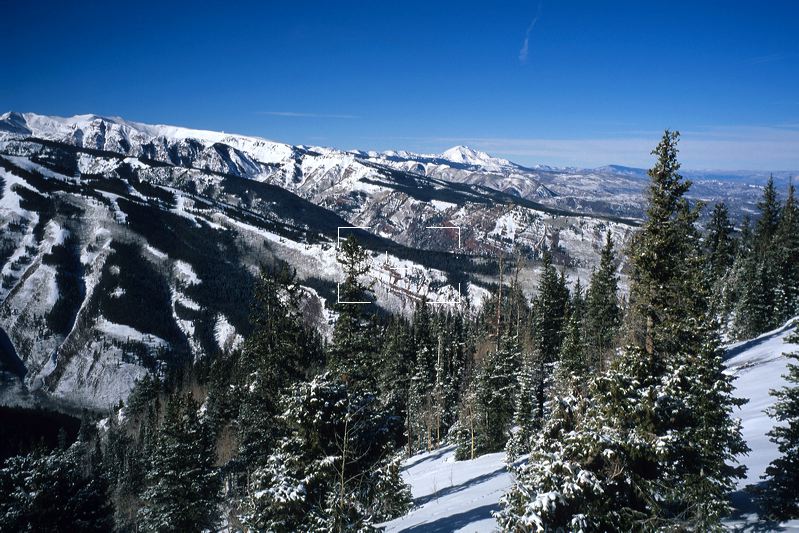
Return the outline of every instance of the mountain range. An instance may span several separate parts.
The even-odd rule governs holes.
[[[329,148],[286,144],[256,137],[135,122],[91,115],[66,118],[11,112],[0,116],[0,358],[3,369],[0,404],[54,403],[65,407],[104,409],[126,397],[137,378],[209,353],[236,348],[249,332],[249,303],[260,266],[286,264],[297,270],[307,317],[326,335],[335,320],[336,285],[342,274],[335,256],[339,239],[353,233],[369,252],[378,308],[404,312],[422,298],[444,305],[479,305],[497,279],[499,256],[518,266],[517,280],[527,293],[533,290],[542,253],[547,249],[571,278],[587,281],[607,231],[621,248],[641,220],[647,178],[644,170],[613,166],[591,169],[527,167],[461,145],[430,156],[406,152],[342,151]],[[752,209],[761,192],[761,175],[688,173],[694,181],[693,197],[709,202],[725,200],[738,217]]]

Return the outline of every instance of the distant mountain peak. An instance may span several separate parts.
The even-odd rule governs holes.
[[[464,145],[457,145],[443,152],[440,156],[443,159],[456,163],[486,167],[499,167],[514,166],[509,160],[494,157],[485,152],[468,147]]]

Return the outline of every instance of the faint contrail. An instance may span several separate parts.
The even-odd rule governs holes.
[[[542,6],[542,2],[539,2],[536,15],[532,20],[528,26],[526,30],[522,46],[519,52],[519,60],[522,64],[526,63],[528,57],[529,45],[529,39],[531,32],[539,19],[541,11]]]

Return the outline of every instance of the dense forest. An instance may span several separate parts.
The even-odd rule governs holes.
[[[375,312],[374,306],[338,304],[333,338],[325,339],[302,319],[299,282],[288,265],[263,270],[254,290],[247,340],[237,350],[158,370],[138,384],[126,402],[98,421],[85,416],[74,443],[63,440],[5,460],[0,469],[0,531],[204,531],[224,527],[247,531],[372,531],[380,523],[409,511],[412,496],[401,476],[401,460],[420,451],[455,443],[459,461],[505,449],[516,479],[495,518],[507,531],[717,531],[730,509],[729,494],[745,471],[735,458],[748,451],[733,411],[740,403],[722,363],[722,342],[754,337],[799,314],[799,209],[792,184],[782,200],[772,181],[765,187],[757,216],[735,229],[724,204],[716,204],[704,229],[699,223],[702,206],[685,199],[691,183],[679,174],[678,133],[667,131],[653,153],[646,218],[627,249],[615,249],[609,233],[604,241],[598,266],[588,280],[570,280],[545,251],[535,295],[531,298],[520,289],[523,256],[497,259],[499,284],[479,309],[431,305],[422,298],[411,317]],[[772,433],[783,454],[768,470],[769,479],[757,495],[774,518],[799,517],[799,366],[791,366],[790,387],[779,392],[774,416],[789,425]],[[346,276],[341,285],[341,301],[372,300],[367,253],[352,236],[340,245],[339,258]],[[68,241],[46,258],[59,269],[58,285],[69,286],[80,266]],[[157,314],[141,313],[142,329],[168,337],[174,332],[158,330]],[[622,293],[618,269],[623,255],[628,259],[629,291]],[[165,291],[130,279],[130,290]],[[122,246],[114,250],[118,261],[132,255]]]

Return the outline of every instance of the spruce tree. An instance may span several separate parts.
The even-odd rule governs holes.
[[[552,264],[550,252],[545,252],[544,257],[543,271],[539,282],[538,293],[532,304],[533,330],[533,345],[536,355],[537,368],[534,373],[536,383],[535,390],[537,413],[537,419],[543,419],[545,407],[553,366],[558,360],[564,336],[569,304],[569,293],[563,274],[559,275]]]
[[[314,337],[305,327],[299,307],[299,293],[294,272],[285,267],[270,271],[263,270],[257,283],[251,318],[253,332],[244,344],[242,356],[235,359],[241,393],[238,411],[239,443],[240,457],[245,469],[252,469],[265,457],[264,450],[270,447],[274,439],[274,418],[278,413],[277,398],[286,387],[300,380],[322,364],[321,348],[314,345]]]
[[[704,245],[707,259],[707,273],[709,285],[714,285],[727,271],[732,265],[735,255],[735,242],[733,238],[733,227],[729,219],[728,208],[723,202],[715,203],[707,229]]]
[[[280,418],[283,435],[269,455],[265,465],[256,470],[251,478],[244,522],[258,531],[290,532],[297,531],[373,531],[373,524],[392,518],[407,510],[410,498],[409,490],[400,477],[398,466],[392,455],[392,418],[382,411],[375,396],[359,387],[354,389],[336,375],[325,373],[308,382],[294,385],[282,398],[283,412]]]
[[[527,351],[522,353],[520,369],[517,374],[517,386],[514,401],[513,421],[511,434],[506,446],[506,452],[509,461],[513,461],[519,456],[529,452],[533,437],[543,421],[538,418],[539,412],[536,400],[537,381],[537,373],[539,366],[540,353],[536,351]]]
[[[591,366],[587,360],[587,348],[584,343],[583,326],[582,321],[577,313],[572,313],[567,322],[565,336],[560,352],[559,363],[559,372],[570,374],[587,375]]]
[[[796,202],[794,185],[790,182],[786,201],[782,209],[779,223],[774,238],[774,255],[776,262],[775,271],[778,277],[776,292],[776,315],[773,325],[777,326],[799,314],[799,207]]]
[[[678,173],[677,134],[667,131],[654,153],[659,160],[651,171],[650,202],[646,220],[632,247],[632,306],[635,344],[625,349],[605,373],[594,376],[584,397],[574,393],[556,400],[546,429],[533,447],[530,462],[521,468],[499,520],[505,529],[566,530],[721,530],[720,520],[729,510],[728,494],[745,469],[734,464],[736,456],[748,450],[741,436],[740,423],[729,416],[741,402],[732,398],[732,378],[725,374],[714,323],[707,319],[700,242],[694,226],[697,214],[684,197],[689,185]]]
[[[753,253],[741,260],[740,265],[741,273],[737,290],[738,299],[734,310],[735,316],[734,333],[736,338],[741,340],[755,337],[771,328],[774,322],[774,313],[776,300],[774,288],[773,273],[773,266],[762,260],[758,255]]]
[[[199,532],[214,527],[220,518],[219,505],[221,501],[219,476],[214,464],[216,459],[215,442],[208,428],[199,418],[196,404],[189,395],[175,394],[167,404],[163,425],[159,431],[146,476],[146,488],[142,496],[144,506],[140,509],[141,524],[146,531],[164,532],[173,531]]]
[[[546,362],[554,362],[557,358],[563,338],[568,302],[568,293],[563,276],[558,274],[552,263],[552,258],[550,252],[545,252],[544,257],[541,277],[539,281],[538,292],[534,302],[535,314],[535,336],[540,350]]]
[[[621,311],[618,299],[618,281],[616,260],[611,233],[607,231],[605,245],[602,250],[598,269],[592,275],[586,298],[585,335],[585,343],[592,360],[590,362],[592,368],[599,369],[608,358],[616,340],[621,322]]]
[[[434,444],[435,428],[435,410],[433,394],[435,385],[436,373],[436,364],[433,335],[430,312],[426,299],[423,299],[417,304],[413,319],[413,338],[415,350],[415,362],[411,376],[409,387],[408,414],[406,426],[409,440],[409,453],[422,449],[431,450]]]
[[[755,246],[758,251],[764,252],[770,247],[772,239],[775,235],[779,225],[781,208],[774,183],[773,176],[770,176],[766,186],[764,187],[762,199],[758,203],[758,207],[760,211],[760,215],[757,221],[754,235],[755,239]]]
[[[787,382],[786,386],[779,390],[772,390],[771,394],[776,398],[776,402],[767,413],[779,423],[768,433],[770,440],[776,444],[781,455],[770,463],[763,476],[765,483],[759,494],[760,503],[765,509],[768,518],[780,521],[799,518],[799,458],[799,351],[786,355],[793,361],[788,364],[788,373],[784,376]],[[799,336],[795,336],[790,341],[799,343]]]
[[[380,400],[385,410],[405,421],[399,433],[395,437],[395,441],[398,445],[407,444],[407,428],[409,397],[411,375],[413,370],[415,355],[411,327],[407,321],[399,317],[394,317],[386,329],[380,357],[382,363],[379,367],[378,387]]]
[[[364,280],[370,270],[368,253],[357,241],[354,236],[350,236],[339,247],[337,258],[342,266],[345,277],[338,290],[339,303],[335,307],[339,315],[335,325],[330,353],[330,366],[354,384],[361,384],[372,391],[376,386],[375,357],[376,350],[375,341],[374,317],[368,312],[368,304],[351,302],[370,302],[374,298],[370,293],[371,285]]]
[[[37,451],[30,454],[12,457],[4,461],[0,473],[0,531],[13,533],[26,531],[37,532],[71,533],[75,531],[102,532],[113,530],[113,513],[107,497],[108,483],[97,469],[87,469],[82,461],[87,443],[79,442],[69,448],[48,453]]]

